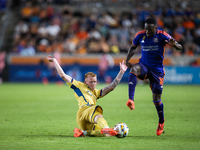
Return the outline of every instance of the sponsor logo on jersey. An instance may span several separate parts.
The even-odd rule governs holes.
[[[159,49],[158,45],[151,45],[147,46],[141,46],[142,50],[145,51],[155,51],[159,50]]]
[[[90,96],[94,95],[90,92],[92,91],[87,91]]]

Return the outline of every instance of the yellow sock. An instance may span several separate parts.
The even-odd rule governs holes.
[[[103,118],[102,117],[97,119],[97,124],[102,128],[108,127],[107,121]]]

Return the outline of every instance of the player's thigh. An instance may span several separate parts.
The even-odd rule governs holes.
[[[130,72],[136,75],[137,76],[141,74],[141,68],[139,64],[140,63],[135,63],[137,64],[134,64],[130,70]]]
[[[80,128],[84,128],[84,129],[86,128],[86,124],[90,124],[88,123],[94,124],[94,119],[96,115],[102,115],[103,111],[103,109],[99,106],[84,106],[84,108],[82,108],[78,111],[77,116],[77,124],[78,124]]]
[[[103,109],[99,106],[90,106],[90,107],[86,109],[83,113],[81,118],[82,120],[86,120],[92,123],[94,123],[94,120],[95,116],[100,115],[102,115],[103,111]]]
[[[134,65],[133,66],[130,72],[134,74],[141,80],[143,80],[147,78],[148,76],[148,69],[145,65],[141,63],[138,63]]]

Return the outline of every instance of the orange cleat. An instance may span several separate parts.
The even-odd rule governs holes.
[[[117,131],[114,130],[110,128],[103,128],[105,129],[101,129],[101,134],[109,134],[111,136],[116,136],[117,135]]]
[[[164,134],[164,124],[165,120],[162,124],[160,123],[158,123],[158,127],[156,131],[156,133],[158,136],[162,134],[163,132]]]
[[[133,100],[129,99],[126,104],[130,109],[130,110],[134,110],[135,109],[135,105]]]
[[[81,136],[85,137],[83,134],[83,133],[80,129],[76,128],[75,129],[74,131],[73,129],[74,133],[74,137],[83,137]]]

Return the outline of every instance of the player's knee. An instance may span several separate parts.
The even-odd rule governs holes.
[[[163,101],[159,100],[157,101],[153,101],[154,105],[156,106],[160,106],[162,102]]]
[[[103,116],[101,115],[96,115],[94,118],[94,122],[97,123],[98,118],[103,118]]]
[[[161,94],[154,94],[153,92],[153,101],[160,101],[161,99]]]
[[[137,75],[140,75],[141,69],[139,65],[137,64],[138,65],[133,65],[133,66],[130,71],[131,72],[132,72]]]

